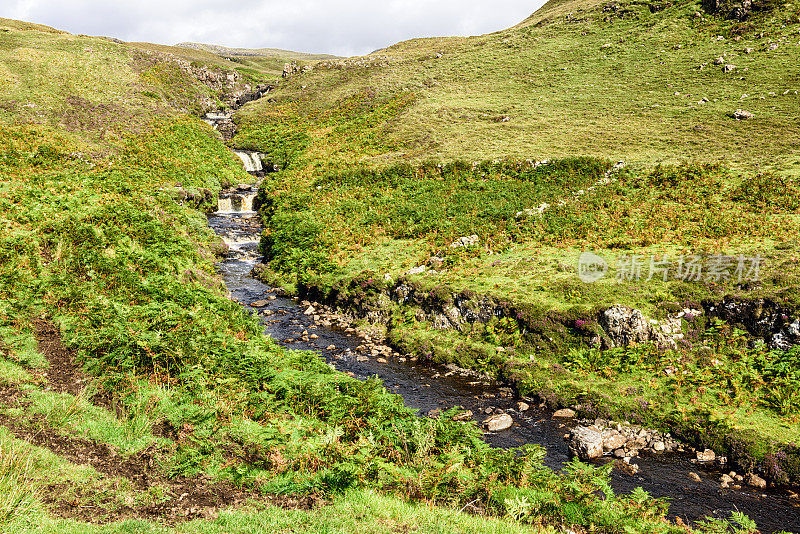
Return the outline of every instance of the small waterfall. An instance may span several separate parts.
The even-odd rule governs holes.
[[[244,165],[246,171],[250,173],[263,171],[263,167],[260,155],[258,153],[254,152],[235,151],[236,155],[241,159]]]
[[[256,195],[255,191],[251,193],[243,194],[233,194],[227,195],[218,199],[218,209],[217,213],[223,214],[244,213],[254,213],[253,204]]]

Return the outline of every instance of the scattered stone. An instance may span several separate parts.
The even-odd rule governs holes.
[[[601,457],[603,453],[603,438],[600,432],[584,426],[579,426],[572,430],[572,438],[570,444],[570,452],[582,460],[589,460]]]
[[[734,482],[734,479],[730,475],[724,474],[720,476],[720,482],[726,484],[730,484]]]
[[[517,410],[521,412],[524,412],[530,409],[530,406],[526,403],[521,401],[517,403]]]
[[[336,346],[332,344],[327,347],[326,346],[326,350],[333,351],[331,350],[336,350]]]
[[[369,357],[364,355],[359,355],[356,357],[356,361],[360,362],[364,362],[369,361]]]
[[[464,421],[472,419],[473,415],[474,415],[472,411],[471,410],[467,410],[463,412],[461,412],[453,416],[453,420],[456,421]]]
[[[716,65],[722,65],[725,63],[725,59],[721,56],[714,59],[713,64]]]
[[[442,411],[442,410],[437,408],[437,409],[430,410],[427,414],[428,417],[433,418],[437,418],[441,415]]]
[[[407,270],[405,274],[410,275],[415,275],[424,273],[427,269],[427,267],[423,265]]]
[[[733,117],[737,120],[746,120],[754,118],[754,114],[744,110],[738,109],[733,113]]]
[[[750,47],[747,47],[742,51],[746,54],[750,54],[754,52],[754,49]]]
[[[652,444],[652,447],[653,451],[658,452],[664,452],[666,448],[665,443],[661,441],[657,441]]]
[[[476,235],[472,235],[470,236],[462,237],[457,240],[450,245],[450,248],[457,248],[461,247],[466,248],[477,245],[479,242],[479,237]]]
[[[689,475],[688,475],[691,480],[695,482],[701,482],[702,479],[701,478],[698,474],[694,472],[690,472]]]
[[[389,362],[384,358],[377,358],[376,362],[378,363],[385,364]]]
[[[251,307],[255,307],[259,308],[267,306],[269,302],[268,300],[260,300],[250,303]]]
[[[637,474],[639,470],[639,466],[636,464],[630,463],[628,458],[624,460],[615,460],[614,465],[615,469],[621,472],[630,476],[633,476]]]
[[[602,433],[603,437],[603,448],[607,451],[612,451],[624,447],[628,440],[620,433],[616,431],[606,431]]]
[[[569,408],[566,408],[558,410],[553,414],[554,419],[555,418],[574,418],[576,414],[575,411]]]
[[[724,73],[728,73],[733,71],[737,68],[736,65],[730,64],[726,64],[722,69]]]
[[[696,457],[698,461],[703,462],[710,462],[716,460],[716,455],[714,451],[709,449],[704,450],[706,451],[701,452],[697,452]]]
[[[513,423],[512,417],[507,414],[499,414],[490,417],[483,421],[483,425],[486,430],[492,432],[497,432],[505,430],[511,427]]]
[[[319,338],[319,336],[315,334],[312,334],[308,337],[312,340],[315,340]]]
[[[750,474],[747,479],[747,484],[753,487],[763,489],[767,487],[767,483],[766,480],[755,474]]]

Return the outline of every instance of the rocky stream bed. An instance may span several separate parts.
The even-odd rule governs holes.
[[[570,409],[554,412],[534,399],[517,397],[512,389],[474,372],[454,366],[431,366],[397,353],[368,331],[359,331],[345,318],[323,305],[284,296],[281,291],[254,279],[251,273],[259,261],[258,244],[261,225],[251,206],[256,191],[244,186],[221,196],[220,211],[208,217],[209,225],[223,238],[229,249],[227,256],[217,267],[233,298],[259,317],[267,334],[287,348],[317,352],[337,369],[360,379],[379,377],[388,389],[402,396],[408,406],[418,409],[421,416],[436,416],[453,407],[460,407],[457,418],[476,420],[485,430],[485,439],[496,447],[512,447],[530,443],[541,444],[547,451],[546,465],[558,470],[575,454],[596,463],[616,462],[611,478],[614,491],[626,493],[640,486],[654,497],[666,498],[670,503],[670,516],[680,522],[691,523],[706,517],[727,517],[734,511],[743,512],[756,521],[763,532],[800,531],[800,500],[789,488],[766,488],[766,482],[758,477],[732,471],[711,451],[696,451],[676,441],[669,435],[619,422],[605,421],[578,421]]]

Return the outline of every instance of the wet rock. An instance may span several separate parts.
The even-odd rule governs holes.
[[[329,351],[336,350],[336,346],[332,344],[325,348]]]
[[[747,478],[747,484],[753,487],[763,489],[767,487],[767,483],[766,480],[755,474],[750,474]]]
[[[637,464],[629,463],[629,461],[619,460],[614,460],[614,468],[619,471],[627,475],[632,476],[636,475],[639,471],[639,467]]]
[[[378,363],[385,364],[389,362],[384,358],[377,358],[376,362]]]
[[[588,460],[601,457],[603,453],[603,438],[601,433],[588,427],[579,426],[572,430],[572,436],[570,444],[570,453],[582,460]]]
[[[249,305],[252,307],[256,307],[258,308],[267,306],[270,302],[267,300],[259,300],[254,302],[253,302]]]
[[[527,403],[523,402],[518,402],[516,406],[517,406],[517,410],[521,412],[524,412],[530,409],[530,407]]]
[[[453,420],[456,421],[466,421],[472,419],[473,415],[474,415],[472,411],[471,410],[467,410],[463,412],[461,412],[453,416]]]
[[[496,414],[483,421],[483,427],[488,431],[493,432],[497,432],[505,430],[511,427],[513,423],[512,417],[507,414]]]
[[[433,418],[437,418],[441,415],[442,411],[442,410],[437,408],[437,409],[430,410],[427,414],[428,417]]]
[[[566,408],[558,410],[553,414],[554,419],[555,418],[574,418],[576,414],[575,411],[569,408]]]
[[[652,445],[651,447],[654,452],[664,452],[666,449],[666,445],[661,441],[655,441]]]
[[[710,462],[716,460],[716,455],[714,451],[709,449],[704,450],[706,451],[701,452],[697,452],[696,457],[698,461],[703,462]]]
[[[609,451],[615,450],[623,447],[627,443],[627,439],[621,433],[611,430],[602,432],[603,438],[603,446],[604,450]]]
[[[688,475],[689,479],[695,482],[701,482],[702,479],[701,478],[698,474],[694,472],[690,472]]]
[[[720,482],[724,484],[731,484],[734,482],[734,478],[729,475],[725,474],[722,474],[720,478]]]

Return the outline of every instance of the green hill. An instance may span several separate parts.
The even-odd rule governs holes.
[[[319,62],[312,71],[283,82],[269,102],[258,102],[238,115],[240,147],[268,152],[284,170],[273,177],[261,211],[269,229],[262,244],[272,267],[267,279],[344,306],[383,310],[385,334],[396,347],[421,357],[479,369],[513,381],[521,391],[593,408],[594,412],[621,418],[634,416],[752,464],[797,441],[800,405],[792,394],[794,374],[777,376],[765,369],[796,357],[742,341],[758,329],[744,315],[722,324],[705,315],[698,322],[679,319],[686,338],[666,352],[642,348],[599,350],[612,344],[601,327],[603,312],[618,304],[641,310],[648,319],[664,322],[684,308],[713,307],[727,297],[780,310],[778,323],[787,326],[800,314],[797,230],[800,165],[800,17],[800,7],[790,2],[758,5],[742,21],[707,12],[698,2],[602,2],[574,0],[551,2],[514,28],[481,37],[413,39],[363,57]],[[596,283],[583,283],[576,272],[579,256],[591,250],[609,263],[607,276]],[[503,318],[473,322],[446,321],[456,307],[478,310],[489,302]],[[744,277],[745,258],[758,258],[759,276]],[[684,262],[693,257],[703,273],[687,277]],[[475,246],[456,246],[461,238],[474,235]],[[723,274],[713,272],[718,261],[728,262]],[[619,160],[626,169],[605,174]],[[741,373],[741,363],[761,371]],[[414,299],[398,299],[412,287]]]
[[[475,423],[455,421],[450,411],[437,419],[421,418],[375,380],[362,382],[334,370],[314,354],[283,350],[264,335],[260,324],[230,300],[214,267],[222,248],[204,219],[222,187],[252,180],[218,134],[198,117],[256,83],[270,80],[270,69],[243,68],[211,53],[77,35],[3,18],[0,24],[0,529],[4,532],[181,532],[326,531],[349,532],[554,532],[562,526],[671,533],[683,530],[664,521],[664,505],[640,493],[612,497],[607,489],[607,470],[576,463],[563,475],[542,466],[542,448],[532,445],[506,451],[489,447]],[[302,142],[303,131],[287,130],[286,142]],[[465,505],[483,511],[487,516],[462,514]]]

